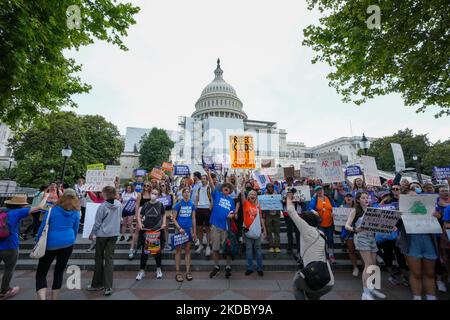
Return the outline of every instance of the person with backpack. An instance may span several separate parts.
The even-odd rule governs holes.
[[[213,254],[214,268],[210,274],[210,278],[214,278],[220,271],[219,262],[219,251],[224,244],[225,243],[230,245],[230,249],[234,250],[237,242],[233,233],[229,233],[228,219],[235,219],[235,206],[234,199],[230,196],[233,190],[233,185],[229,183],[223,183],[221,191],[215,188],[212,194],[213,202],[213,207],[210,219],[212,248]],[[225,278],[231,278],[231,261],[233,257],[227,249],[223,253],[226,259]],[[207,171],[209,182],[212,189],[214,187],[214,183],[209,168]]]
[[[298,300],[320,300],[320,297],[328,293],[333,289],[334,283],[334,276],[327,258],[326,242],[326,236],[319,228],[320,217],[315,212],[304,212],[301,217],[298,214],[293,201],[294,194],[288,191],[286,201],[287,211],[294,224],[299,231],[300,235],[300,246],[299,269],[294,277],[293,284],[295,298]]]
[[[266,231],[263,216],[262,218],[261,208],[258,202],[257,192],[253,190],[248,193],[247,200],[243,191],[240,193],[243,212],[243,234],[245,243],[247,263],[247,269],[245,273],[248,276],[254,272],[253,257],[253,250],[255,251],[257,264],[256,270],[259,276],[264,276],[263,267],[263,258],[261,244],[262,239],[266,237]],[[246,184],[244,179],[242,186],[244,188]]]
[[[187,281],[192,281],[193,279],[190,269],[191,258],[190,249],[191,240],[196,240],[196,208],[190,199],[190,188],[185,188],[182,190],[183,198],[180,202],[176,203],[173,209],[175,213],[173,216],[173,222],[177,233],[172,236],[172,244],[176,249],[175,259],[176,269],[176,276],[175,278],[177,282],[183,282],[183,277],[180,272],[180,262],[182,250],[184,245],[185,252],[186,274],[185,276]],[[176,238],[181,238],[180,243],[176,243]]]
[[[125,241],[125,235],[127,228],[131,232],[126,242],[130,242],[132,240],[133,230],[133,226],[132,226],[135,213],[136,202],[139,194],[135,191],[134,186],[131,184],[126,186],[126,190],[121,194],[122,210],[122,235],[118,241]]]
[[[44,193],[39,204],[30,208],[27,199],[27,195],[17,195],[8,200],[5,201],[5,207],[0,209],[0,263],[5,262],[0,292],[0,300],[5,300],[17,295],[20,289],[18,286],[10,287],[10,283],[12,279],[18,258],[19,250],[19,226],[22,219],[39,212],[44,209],[49,195],[48,193]]]
[[[203,245],[204,231],[206,234],[207,242],[205,252],[205,256],[208,257],[211,255],[211,234],[210,221],[211,211],[213,204],[211,188],[208,183],[208,177],[204,174],[201,179],[202,186],[197,189],[197,193],[195,205],[196,209],[197,236],[197,243],[198,247],[195,254],[200,254],[203,249]]]
[[[156,264],[156,278],[160,279],[164,276],[161,269],[162,261],[162,248],[164,248],[165,241],[164,230],[167,224],[166,214],[164,206],[158,199],[159,195],[159,189],[152,189],[150,201],[146,202],[139,210],[137,218],[140,241],[144,244],[142,248],[140,266],[140,270],[136,276],[136,280],[139,281],[145,277],[145,269],[150,254],[154,256]]]
[[[336,264],[336,259],[334,255],[334,231],[333,218],[332,213],[333,207],[336,207],[334,200],[324,194],[324,190],[322,186],[317,186],[313,189],[316,193],[312,198],[309,206],[309,210],[317,212],[321,219],[320,223],[319,228],[326,235],[327,241],[328,252],[331,263]]]

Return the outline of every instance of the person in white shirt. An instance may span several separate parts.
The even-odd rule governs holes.
[[[78,179],[78,184],[75,185],[75,190],[76,194],[80,201],[81,210],[81,214],[80,225],[83,226],[85,217],[87,199],[86,198],[86,194],[85,183],[83,178]]]
[[[208,183],[208,179],[206,175],[202,175],[201,178],[201,186],[196,190],[195,201],[194,203],[197,209],[196,212],[197,236],[197,240],[196,244],[198,247],[195,254],[200,254],[203,249],[203,245],[204,231],[206,234],[207,242],[205,252],[205,256],[211,256],[211,250],[210,246],[211,242],[210,231],[210,219],[211,211],[213,204],[212,195],[211,197],[212,192],[211,188]]]

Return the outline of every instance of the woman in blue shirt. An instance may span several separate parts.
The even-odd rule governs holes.
[[[175,212],[173,218],[173,222],[179,234],[186,235],[188,236],[188,241],[183,244],[176,246],[175,262],[176,266],[176,282],[183,282],[183,277],[180,272],[180,262],[182,250],[184,245],[185,252],[186,278],[190,282],[193,278],[190,272],[190,263],[191,259],[190,252],[190,246],[191,240],[196,241],[196,221],[195,212],[196,208],[190,199],[190,189],[185,187],[182,191],[182,201],[176,203],[173,209]],[[173,240],[176,236],[175,233]]]

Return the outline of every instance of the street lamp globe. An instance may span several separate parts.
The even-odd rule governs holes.
[[[62,157],[63,156],[65,158],[70,158],[72,154],[72,150],[68,144],[61,150]]]
[[[370,147],[371,143],[370,142],[366,137],[364,133],[363,134],[361,141],[359,143],[361,149],[364,150],[364,151],[367,156],[367,152]]]
[[[418,160],[418,156],[414,154],[412,157],[413,161],[417,161]]]

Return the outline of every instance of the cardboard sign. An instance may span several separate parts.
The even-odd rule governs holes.
[[[435,167],[437,166],[433,167],[433,176],[434,176],[436,180],[445,180],[445,179],[450,177],[450,166],[442,167]]]
[[[394,231],[394,228],[401,216],[401,212],[399,211],[385,209],[379,208],[374,208],[368,207],[363,217],[361,227],[368,231],[377,233],[390,234]]]
[[[243,136],[233,135],[229,137],[230,147],[230,152],[231,168],[236,169],[252,169],[256,168],[255,157],[255,152],[253,138],[252,136]]]
[[[259,171],[254,171],[252,174],[253,177],[256,181],[257,182],[260,189],[266,188],[267,184],[272,182],[269,176],[268,175],[264,175]]]
[[[189,166],[185,165],[175,165],[174,168],[174,175],[179,176],[188,176],[190,175],[190,171]]]
[[[301,177],[306,178],[314,179],[318,177],[317,170],[317,165],[315,164],[305,164],[300,166],[300,171]]]
[[[97,164],[93,164],[87,165],[87,170],[105,170],[104,164],[103,163],[99,163]]]
[[[272,195],[262,195],[258,196],[258,201],[260,205],[262,210],[283,210],[282,198],[282,194],[274,194]]]
[[[163,176],[164,176],[164,172],[160,169],[156,168],[153,168],[150,174],[150,177],[157,180],[162,180]]]
[[[381,183],[375,159],[374,157],[366,156],[361,156],[362,162],[364,169],[364,174],[366,185],[377,186],[381,186]]]
[[[156,200],[160,202],[165,206],[165,207],[173,205],[172,204],[172,196],[168,195],[168,196],[161,197]]]
[[[346,223],[351,212],[352,212],[353,208],[348,208],[341,207],[337,208],[333,208],[332,214],[333,216],[334,225],[337,226],[345,226]]]
[[[319,177],[323,183],[333,183],[345,181],[344,174],[342,168],[342,163],[340,155],[336,152],[331,152],[333,153],[328,153],[320,154],[318,160],[318,165]]]
[[[311,194],[310,187],[308,186],[295,186],[295,190],[296,189],[298,194],[299,194],[300,199],[306,202],[311,201]]]
[[[87,170],[86,175],[85,191],[101,192],[104,187],[109,186],[115,187],[116,174],[114,171],[102,170]]]
[[[404,156],[402,148],[400,144],[392,143],[391,142],[391,146],[395,162],[395,168],[396,172],[398,172],[406,168]]]
[[[171,172],[169,173],[173,172],[174,168],[174,165],[173,164],[168,162],[164,162],[162,165],[162,170],[166,172]]]
[[[402,218],[407,234],[442,234],[442,229],[437,218],[432,215],[435,211],[435,206],[437,195],[432,194],[410,195],[406,195],[400,194],[399,208],[402,213]]]
[[[361,176],[363,174],[360,167],[358,166],[348,166],[345,172],[345,174],[347,177],[354,176]]]
[[[87,203],[86,204],[86,208],[84,224],[83,229],[83,233],[82,237],[86,239],[89,238],[90,234],[95,223],[96,213],[101,204],[99,203],[93,203],[89,202]]]
[[[275,159],[261,159],[261,168],[268,168],[275,167]]]
[[[293,179],[295,172],[295,168],[293,167],[285,167],[287,168],[283,168],[284,172],[284,178],[287,179],[287,177],[292,177]]]
[[[294,178],[298,180],[302,179],[301,178],[300,170],[295,170],[294,173]]]

